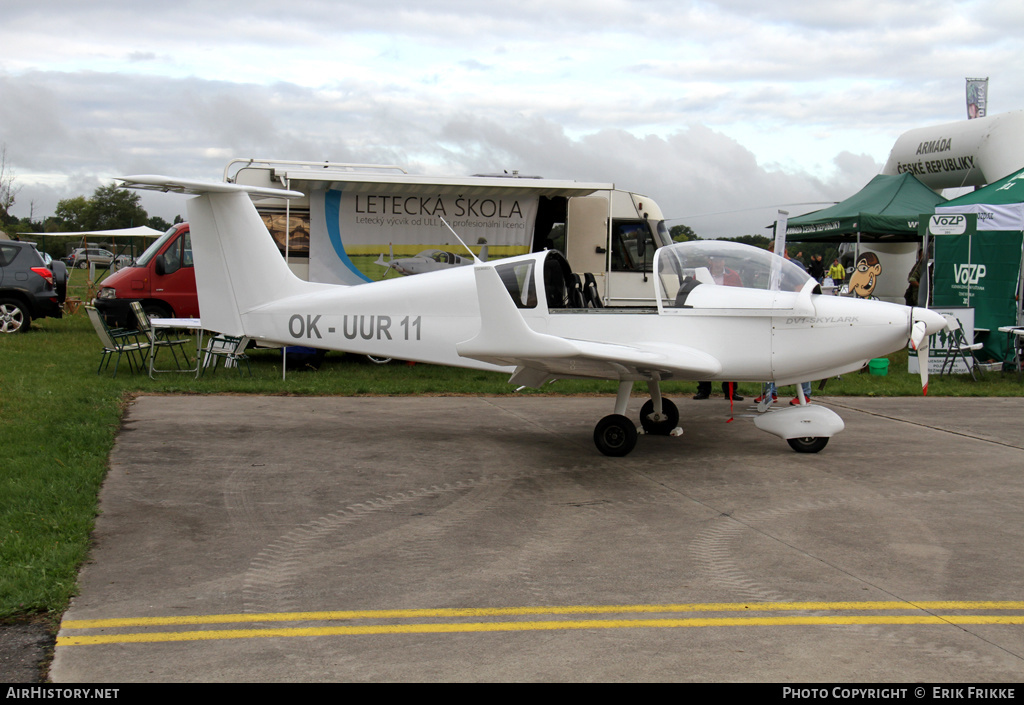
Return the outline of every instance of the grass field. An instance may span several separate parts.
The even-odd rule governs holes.
[[[36,321],[29,333],[0,336],[0,592],[0,622],[44,614],[57,620],[75,591],[78,568],[88,555],[90,534],[97,511],[97,497],[124,408],[134,394],[154,394],[389,395],[459,394],[500,395],[516,393],[502,374],[424,365],[372,365],[360,357],[330,353],[319,371],[290,371],[282,381],[278,350],[252,351],[253,375],[250,379],[222,369],[216,376],[196,380],[187,375],[165,374],[155,379],[123,370],[113,379],[110,372],[96,375],[101,345],[83,311],[74,316]],[[888,376],[852,374],[827,382],[827,395],[900,396],[920,394],[919,378],[906,372],[906,352],[892,354]],[[1024,387],[1013,374],[989,374],[976,383],[968,375],[931,379],[930,394],[948,396],[1022,396]],[[540,391],[526,390],[519,394],[615,394],[616,382],[561,381]],[[668,396],[692,395],[696,388],[693,382],[667,382],[662,387]],[[759,384],[742,384],[739,392],[750,397],[759,393]],[[85,297],[84,287],[73,287],[72,293]],[[646,393],[646,386],[638,383],[637,393]]]

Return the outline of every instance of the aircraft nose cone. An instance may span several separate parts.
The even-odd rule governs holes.
[[[944,316],[928,308],[914,307],[911,315],[912,323],[920,321],[926,324],[928,335],[932,335],[946,328],[947,322]]]

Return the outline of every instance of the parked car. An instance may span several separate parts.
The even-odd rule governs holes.
[[[62,310],[57,290],[58,278],[66,282],[66,270],[61,266],[54,266],[61,273],[56,276],[54,271],[47,267],[44,257],[36,248],[36,243],[0,240],[0,334],[23,332],[29,329],[33,319],[45,317],[62,318]]]
[[[68,267],[87,268],[91,262],[97,266],[108,267],[116,261],[120,267],[131,263],[132,259],[129,255],[120,255],[116,256],[108,250],[100,248],[77,248],[69,255],[64,260]]]
[[[93,304],[110,325],[125,328],[135,328],[135,319],[130,305],[138,300],[150,317],[199,317],[199,311],[189,225],[182,223],[173,226],[130,265],[106,278]]]

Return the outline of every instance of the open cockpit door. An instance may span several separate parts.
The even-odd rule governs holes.
[[[536,309],[538,313],[559,309],[582,308],[582,301],[574,300],[575,290],[573,274],[565,257],[557,250],[550,250],[527,257],[516,258],[512,261],[495,263],[494,269],[516,307],[521,310],[526,309]]]

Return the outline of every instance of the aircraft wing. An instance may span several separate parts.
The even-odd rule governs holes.
[[[528,326],[508,295],[495,270],[490,267],[477,267],[475,271],[481,310],[481,331],[475,338],[457,344],[458,355],[502,366],[515,366],[517,370],[510,381],[536,387],[548,379],[556,377],[584,377],[623,380],[663,379],[675,377],[687,379],[711,379],[721,371],[721,364],[715,357],[689,346],[659,343],[637,343],[629,345],[563,338],[536,332]]]
[[[539,386],[549,379],[579,377],[621,380],[638,380],[680,378],[685,379],[711,379],[721,371],[721,365],[717,359],[703,352],[684,346],[628,346],[561,338],[538,334],[533,349],[528,350],[524,348],[514,352],[505,347],[486,349],[479,338],[457,346],[459,355],[502,366],[513,366],[517,368],[511,382],[534,387]]]

